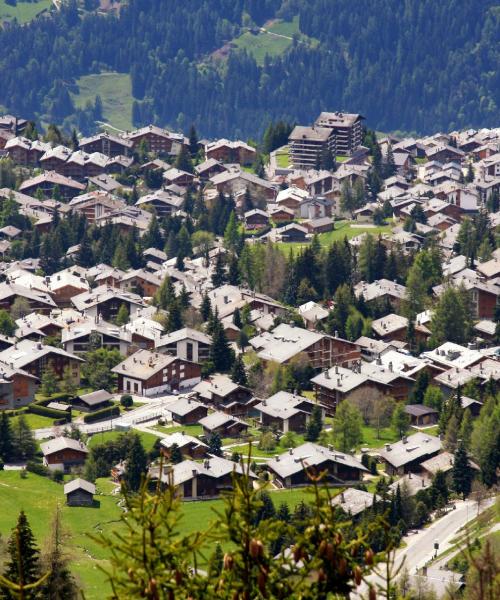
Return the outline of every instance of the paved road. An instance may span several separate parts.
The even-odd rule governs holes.
[[[81,431],[88,434],[93,434],[113,430],[118,420],[121,424],[133,427],[142,423],[151,422],[164,416],[168,409],[168,405],[177,399],[179,396],[169,395],[165,396],[149,399],[142,405],[128,412],[121,414],[119,418],[110,419],[91,424],[86,424],[82,422],[76,423]],[[40,440],[52,437],[65,426],[39,429],[34,431],[35,439]]]
[[[411,574],[426,564],[435,555],[434,542],[439,542],[439,555],[452,546],[451,541],[459,530],[470,520],[477,516],[477,504],[472,500],[455,502],[456,508],[440,519],[434,522],[427,528],[404,538],[406,546],[396,553],[396,566],[402,565],[403,560],[405,566]],[[366,598],[367,587],[365,584],[352,598]],[[494,503],[494,498],[481,505],[480,512],[484,511]],[[371,583],[382,583],[377,577],[368,578]]]

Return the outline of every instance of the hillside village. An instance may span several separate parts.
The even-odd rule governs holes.
[[[152,125],[122,133],[99,131],[90,137],[68,136],[53,125],[42,136],[34,123],[13,115],[0,116],[0,456],[3,468],[24,470],[61,482],[61,498],[71,506],[94,505],[102,478],[137,488],[145,475],[153,485],[173,485],[184,502],[220,498],[250,460],[252,484],[272,492],[309,485],[309,470],[324,472],[324,483],[340,492],[333,502],[354,520],[368,519],[375,503],[393,507],[397,497],[411,507],[402,516],[393,508],[390,518],[401,537],[443,516],[456,500],[495,492],[499,474],[500,284],[500,128],[445,132],[418,138],[375,135],[360,114],[323,111],[311,125],[270,124],[261,144],[229,139],[201,140],[192,126],[188,136]]]

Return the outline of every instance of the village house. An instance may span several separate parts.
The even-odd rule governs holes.
[[[405,297],[406,293],[406,288],[402,285],[386,279],[382,279],[369,283],[362,281],[354,286],[354,294],[359,298],[362,294],[367,305],[376,302],[385,302],[391,305],[396,312],[400,307],[402,301]]]
[[[168,411],[173,422],[180,425],[195,425],[203,418],[207,416],[208,412],[208,407],[197,401],[189,395],[186,397],[181,397],[168,405]]]
[[[51,148],[50,144],[39,141],[33,141],[23,137],[19,136],[7,140],[5,144],[5,150],[14,163],[25,166],[30,166],[34,167],[39,165],[41,157]]]
[[[24,370],[19,368],[11,368],[10,362],[0,361],[0,410],[14,410],[33,402],[38,387],[39,379],[35,376]]]
[[[137,294],[143,297],[154,297],[159,288],[161,287],[162,281],[158,276],[149,272],[144,269],[137,269],[126,272],[119,283],[120,289]]]
[[[189,328],[184,328],[168,334],[162,337],[157,341],[156,348],[158,352],[168,353],[188,361],[199,363],[208,360],[210,348],[212,344],[211,338],[202,332]]]
[[[101,389],[89,393],[77,395],[71,401],[72,406],[84,412],[94,412],[110,406],[111,402],[115,396],[106,390]]]
[[[202,459],[206,456],[209,449],[208,445],[204,443],[196,437],[189,435],[183,431],[173,433],[161,439],[160,444],[161,448],[161,452],[167,459],[171,458],[172,447],[176,446],[179,450],[184,458],[189,458],[194,460],[198,460]]]
[[[201,368],[198,364],[186,361],[173,356],[150,352],[146,350],[140,350],[130,356],[113,368],[112,372],[118,375],[118,389],[123,392],[146,396],[154,396],[166,392],[188,388],[200,381]]]
[[[131,142],[133,146],[133,150],[137,150],[142,142],[149,151],[159,155],[178,155],[183,145],[186,145],[186,140],[182,134],[173,133],[163,129],[154,125],[149,125],[131,132],[127,132],[123,137],[127,140]]]
[[[364,512],[372,507],[375,502],[381,502],[381,497],[361,489],[353,488],[348,488],[343,490],[332,499],[331,505],[340,508],[344,513],[352,518],[360,517]]]
[[[299,433],[304,432],[315,404],[314,402],[302,396],[285,391],[281,391],[268,398],[263,400],[255,406],[255,410],[259,413],[260,426],[267,428],[275,428],[284,433],[291,431]]]
[[[267,227],[269,224],[270,217],[268,213],[260,209],[253,209],[244,213],[245,228],[249,230],[255,230]]]
[[[43,443],[39,446],[43,455],[43,462],[46,467],[52,471],[62,471],[66,473],[70,472],[73,468],[83,466],[86,460],[89,451],[83,442],[66,437],[60,436]]]
[[[241,416],[247,415],[258,401],[254,398],[251,390],[244,386],[234,383],[227,375],[219,374],[214,374],[207,379],[200,382],[194,386],[193,391],[198,399],[203,402],[212,406],[218,410],[221,410],[230,415]]]
[[[21,298],[27,303],[32,311],[37,311],[44,314],[48,314],[53,309],[58,307],[49,293],[14,283],[1,282],[0,285],[0,308],[10,311],[16,299]]]
[[[114,321],[121,306],[125,306],[131,320],[140,314],[140,310],[146,306],[145,301],[138,295],[131,292],[119,290],[115,288],[111,288],[105,285],[102,285],[98,287],[78,295],[72,298],[72,302],[76,309],[90,317],[97,318],[98,316],[106,321]]]
[[[326,471],[326,476],[322,481],[335,486],[357,483],[363,480],[363,474],[368,471],[355,457],[349,454],[340,452],[330,447],[326,448],[317,444],[307,442],[295,448],[291,448],[286,452],[268,461],[267,468],[280,485],[286,488],[311,485],[306,470],[311,470],[315,475]]]
[[[194,170],[197,175],[202,181],[206,181],[215,175],[223,172],[228,170],[222,163],[215,159],[212,158],[205,161],[194,167]]]
[[[86,189],[86,185],[68,177],[59,174],[54,171],[45,171],[45,172],[23,182],[19,187],[19,191],[34,197],[39,189],[46,198],[53,198],[57,191],[65,200],[69,200],[81,193]]]
[[[92,136],[82,138],[79,142],[79,148],[86,153],[90,154],[96,152],[101,153],[109,157],[113,157],[121,155],[128,156],[131,154],[133,147],[133,141],[109,133],[106,131],[104,132],[100,132]]]
[[[83,360],[77,356],[57,347],[44,344],[27,339],[23,339],[15,343],[15,345],[0,352],[0,363],[6,363],[12,369],[20,369],[40,379],[47,368],[51,368],[58,379],[62,379],[66,369],[68,369],[72,379],[75,384],[79,385],[80,381],[80,366]]]
[[[250,192],[251,197],[257,201],[273,201],[276,196],[276,185],[251,173],[237,169],[233,169],[215,175],[210,178],[209,182],[219,193],[230,194],[234,196],[243,196],[246,191]]]
[[[229,438],[227,437],[238,438],[243,436],[248,432],[249,425],[240,419],[224,412],[215,411],[200,419],[199,423],[202,427],[204,436],[208,438],[216,433],[222,438]]]
[[[247,469],[238,463],[219,457],[210,455],[200,463],[192,460],[185,460],[177,464],[164,466],[161,473],[158,468],[149,470],[152,481],[159,480],[166,486],[173,485],[176,489],[176,493],[184,500],[210,499],[219,497],[223,492],[232,490],[233,476],[249,475],[251,479],[256,479],[256,475],[251,471],[247,474]]]
[[[250,166],[255,160],[257,153],[255,149],[244,142],[239,140],[235,141],[231,141],[226,139],[220,139],[205,146],[205,156],[207,160],[214,160],[223,163],[237,163],[244,166]]]
[[[409,404],[404,407],[405,414],[409,414],[411,425],[419,427],[435,425],[438,421],[439,417],[439,411],[433,408],[420,404]]]
[[[115,211],[124,207],[125,203],[122,199],[110,193],[99,190],[94,190],[76,197],[71,200],[69,204],[72,210],[84,216],[89,223],[93,223],[98,219],[111,214]]]
[[[249,306],[251,310],[259,310],[265,315],[270,314],[278,316],[286,314],[286,308],[269,296],[228,284],[225,284],[210,291],[208,294],[213,310],[217,309],[220,318],[223,319],[233,315],[236,308],[241,310],[245,305]]]
[[[163,218],[182,209],[184,202],[184,197],[164,190],[155,190],[139,198],[135,204],[135,205],[144,209],[153,208],[158,218]]]
[[[422,432],[418,432],[412,435],[403,437],[403,439],[395,443],[385,445],[378,453],[385,464],[387,475],[402,475],[409,472],[419,472],[421,463],[435,456],[441,451],[442,445],[441,440],[437,437],[426,434]]]
[[[96,486],[92,483],[80,478],[77,478],[65,484],[63,490],[66,497],[67,506],[76,507],[94,506],[94,496],[96,493]]]

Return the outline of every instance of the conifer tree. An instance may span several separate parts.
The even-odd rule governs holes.
[[[130,445],[126,461],[126,467],[123,476],[123,483],[128,490],[134,492],[139,491],[143,476],[145,476],[147,468],[147,456],[140,438],[137,434],[133,434],[131,437]]]
[[[234,352],[231,348],[227,339],[223,326],[217,316],[216,316],[212,332],[212,343],[209,354],[210,360],[213,364],[216,371],[221,372],[228,372],[231,368],[234,361]]]
[[[453,487],[456,492],[462,495],[464,500],[470,494],[472,485],[472,471],[469,465],[467,454],[463,442],[461,442],[456,449],[454,456],[454,461],[452,473]]]
[[[176,299],[170,303],[168,315],[167,320],[165,327],[165,333],[169,333],[181,329],[183,326],[182,312],[179,300]]]
[[[198,151],[198,138],[196,128],[194,124],[194,123],[190,125],[189,136],[189,147],[190,153],[192,157],[195,157]]]
[[[36,545],[32,531],[24,511],[20,511],[16,527],[13,529],[9,539],[7,549],[8,557],[5,570],[2,575],[9,581],[23,586],[37,582],[40,578],[40,555],[39,550]],[[0,598],[7,600],[17,600],[22,597],[16,592],[5,588],[0,590]],[[32,590],[25,590],[22,595],[23,600],[35,600],[41,598],[39,589],[36,588]]]
[[[209,319],[212,311],[211,307],[211,303],[207,293],[205,292],[203,296],[202,301],[200,308],[200,313],[204,322],[207,322]]]
[[[312,410],[311,414],[306,430],[305,438],[307,441],[316,442],[318,439],[323,427],[322,414],[321,408],[319,406],[315,405]]]
[[[0,309],[0,334],[10,337],[13,336],[17,328],[17,326],[15,322],[9,313],[4,309]]]
[[[231,379],[236,383],[243,386],[247,386],[248,382],[243,360],[241,353],[235,360],[231,370]]]
[[[182,453],[179,447],[176,443],[172,444],[172,445],[169,450],[170,460],[173,464],[177,464],[183,461],[183,458]]]
[[[4,410],[0,415],[0,458],[4,461],[9,461],[13,454],[13,448],[12,431],[10,421],[10,419]]]
[[[211,434],[208,440],[209,449],[209,453],[218,456],[222,456],[222,441],[220,435],[216,432]]]
[[[175,161],[174,166],[178,169],[189,173],[193,173],[194,169],[193,170],[193,165],[189,151],[186,146],[182,145],[179,153]]]
[[[78,251],[76,261],[80,266],[87,268],[91,267],[94,263],[94,257],[93,253],[90,239],[86,229],[85,232],[81,240]]]
[[[12,431],[13,453],[16,459],[23,460],[28,460],[32,458],[36,451],[36,443],[31,429],[24,415],[20,415]]]
[[[216,288],[221,286],[226,280],[226,276],[223,256],[220,254],[218,254],[214,266],[214,271],[211,278],[213,286]]]

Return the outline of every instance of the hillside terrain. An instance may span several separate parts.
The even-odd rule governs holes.
[[[271,120],[281,119],[309,123],[320,110],[331,107],[363,113],[374,128],[383,131],[434,131],[473,126],[494,126],[498,118],[498,48],[500,11],[494,0],[432,2],[360,1],[353,4],[338,0],[196,1],[188,4],[162,0],[132,0],[118,11],[83,11],[80,4],[67,2],[49,18],[36,19],[28,24],[11,24],[0,32],[1,47],[10,49],[0,60],[3,77],[0,105],[29,117],[90,130],[95,123],[69,91],[80,77],[107,71],[130,74],[132,86],[132,122],[137,126],[150,122],[185,130],[195,121],[203,135],[259,136]],[[1,2],[0,9],[24,21],[42,3],[18,3],[16,8]],[[121,117],[113,124],[114,114],[108,115],[112,125],[120,126]],[[116,88],[116,96],[122,97],[122,88]]]

